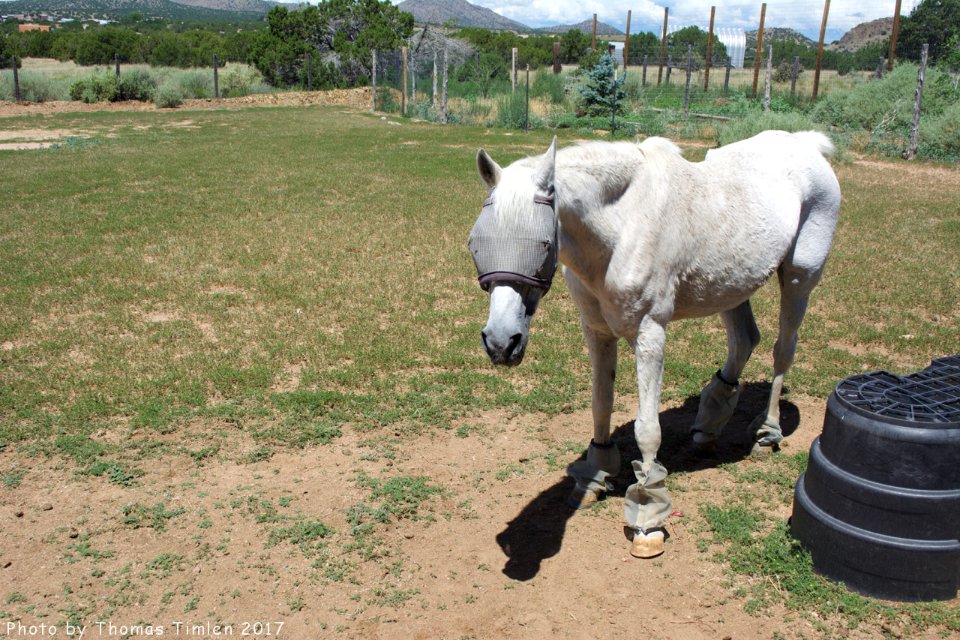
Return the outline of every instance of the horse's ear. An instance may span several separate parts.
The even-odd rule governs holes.
[[[477,165],[480,176],[488,186],[492,189],[496,187],[500,180],[501,174],[501,168],[487,153],[483,148],[479,148],[477,156]]]
[[[547,151],[542,157],[536,172],[535,179],[537,187],[544,192],[549,193],[553,192],[554,188],[555,169],[557,145],[557,139],[555,135],[553,140]]]

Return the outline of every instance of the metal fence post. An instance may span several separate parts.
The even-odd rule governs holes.
[[[684,98],[684,118],[688,118],[689,107],[690,89],[692,70],[692,44],[688,44],[688,53],[686,69],[685,95]]]
[[[213,72],[214,94],[214,98],[219,99],[219,90],[218,67],[219,63],[218,56],[214,53],[213,60]]]

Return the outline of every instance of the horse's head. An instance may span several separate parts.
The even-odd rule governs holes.
[[[558,223],[554,208],[554,180],[556,143],[556,138],[544,156],[517,161],[503,170],[483,149],[478,150],[477,161],[479,173],[490,189],[490,193],[472,230],[468,242],[477,270],[481,287],[490,293],[490,308],[488,321],[481,333],[483,345],[493,364],[516,366],[523,360],[531,319],[541,298],[550,287],[557,264],[558,248]]]

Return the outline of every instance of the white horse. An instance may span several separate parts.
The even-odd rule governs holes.
[[[710,447],[733,413],[740,393],[739,377],[759,338],[749,299],[776,271],[781,291],[779,333],[773,353],[774,369],[768,407],[751,425],[757,445],[774,449],[782,439],[779,405],[784,376],[793,361],[797,335],[812,290],[820,279],[832,240],[841,199],[839,184],[826,158],[834,147],[823,133],[770,131],[710,152],[702,163],[684,161],[673,142],[653,137],[641,143],[586,143],[556,152],[556,139],[544,155],[519,160],[503,169],[481,148],[477,156],[478,172],[491,191],[468,241],[483,285],[490,293],[489,319],[482,332],[482,343],[493,364],[517,365],[523,358],[532,316],[548,287],[559,256],[569,291],[578,307],[592,365],[592,407],[594,430],[586,458],[567,469],[578,482],[571,498],[576,506],[587,506],[612,487],[608,480],[620,471],[620,456],[609,434],[618,339],[624,338],[635,353],[640,399],[634,434],[643,459],[632,462],[637,482],[628,488],[625,499],[625,518],[634,531],[632,555],[651,558],[664,552],[664,523],[671,510],[665,483],[667,471],[657,459],[661,436],[658,415],[667,322],[719,313],[728,335],[727,361],[701,392],[698,413],[691,429],[697,447]]]

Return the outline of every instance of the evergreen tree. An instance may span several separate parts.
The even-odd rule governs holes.
[[[622,101],[625,97],[624,84],[624,77],[617,78],[615,62],[614,57],[608,53],[604,53],[598,62],[587,74],[588,78],[586,84],[580,90],[587,112],[593,115],[610,116],[611,126],[611,132],[616,132],[616,116],[622,105]]]

